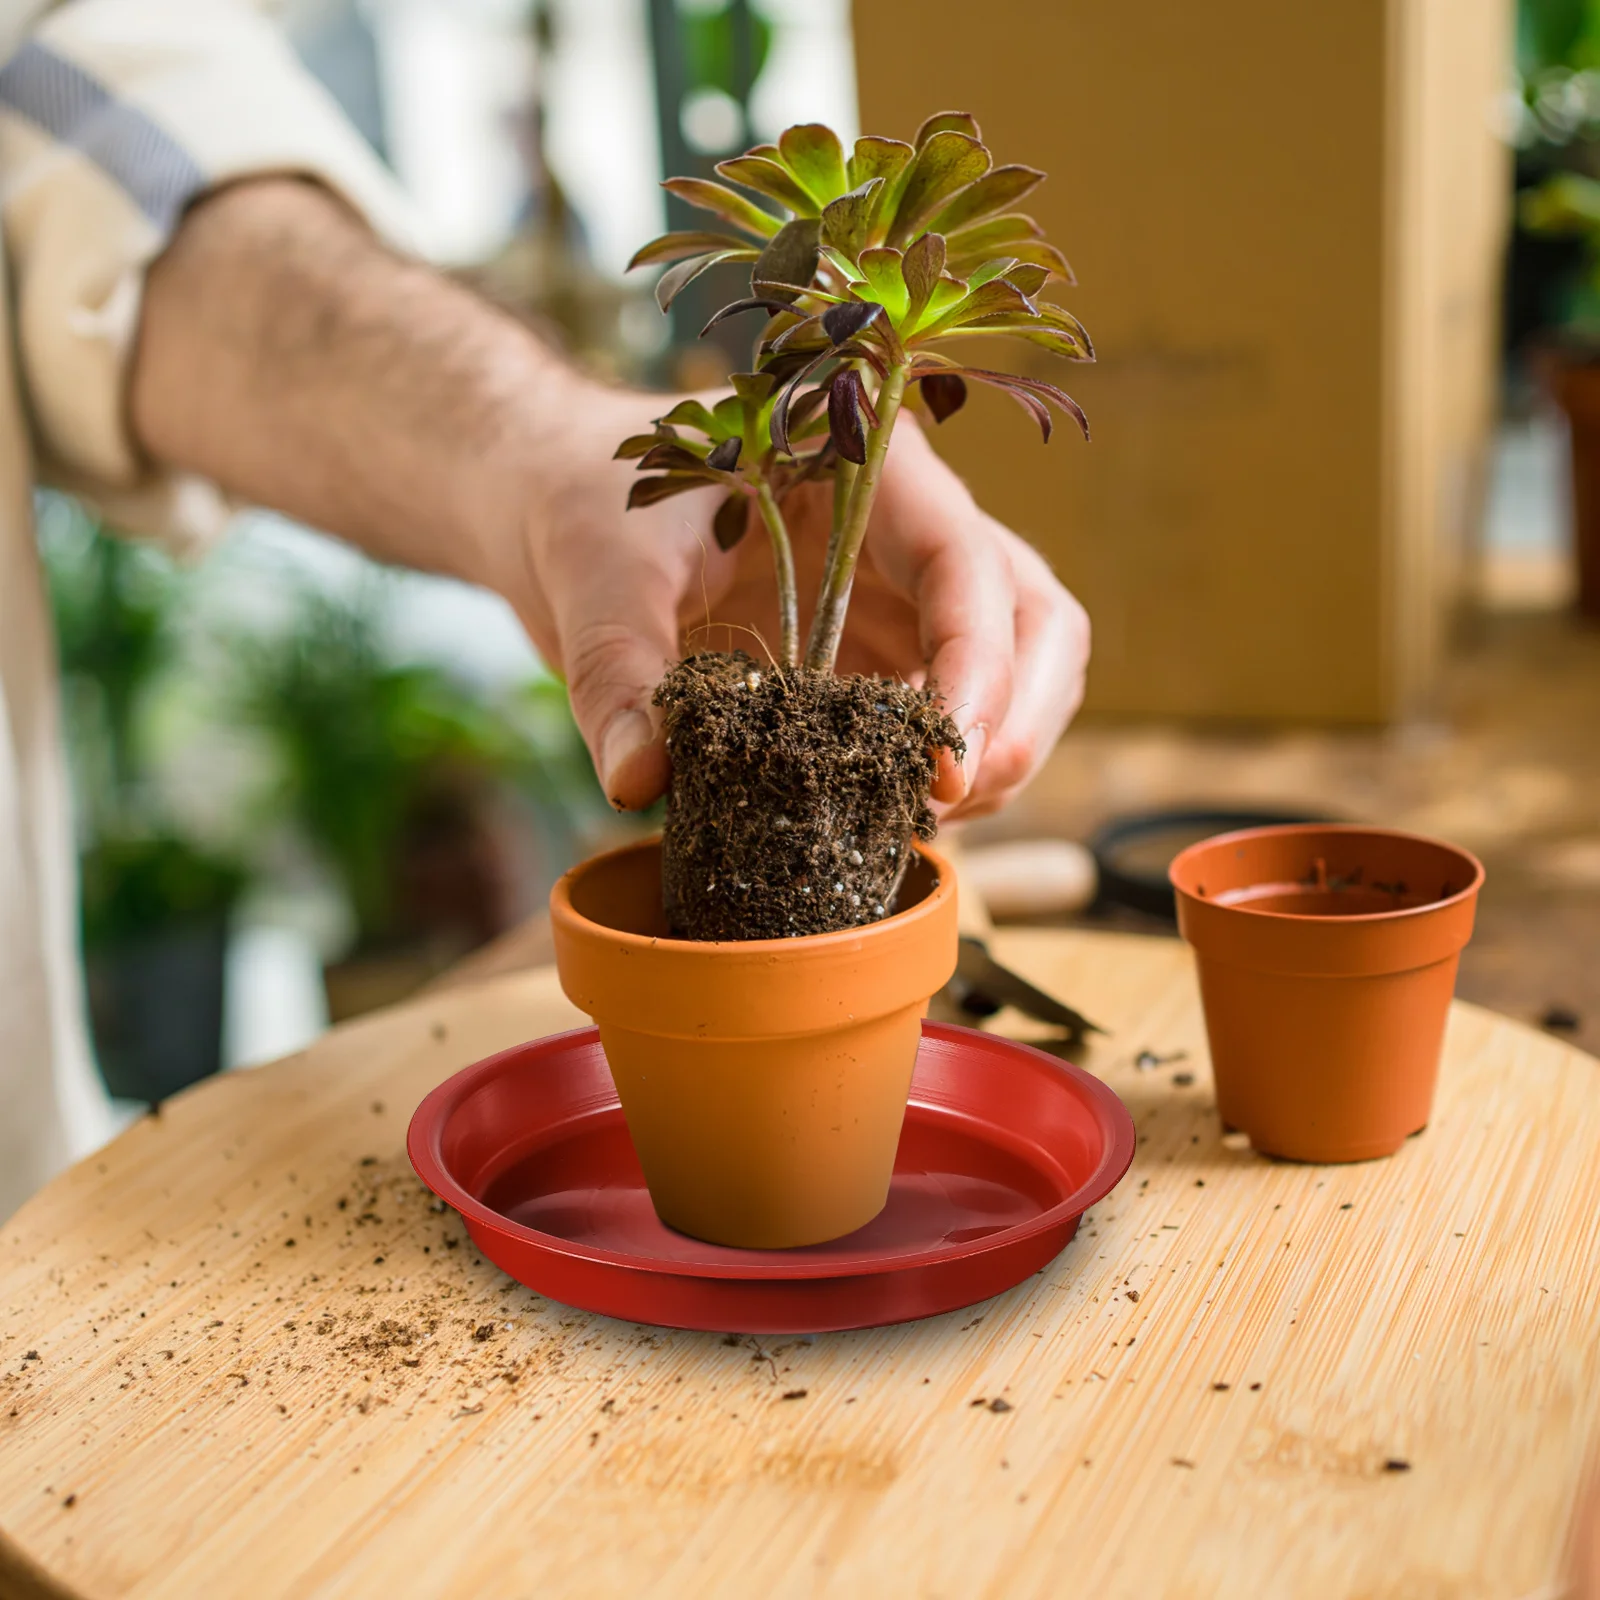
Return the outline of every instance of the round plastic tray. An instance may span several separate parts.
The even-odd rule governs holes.
[[[748,1251],[704,1243],[667,1229],[654,1214],[595,1029],[583,1029],[521,1045],[462,1070],[423,1100],[410,1124],[407,1153],[424,1184],[459,1212],[482,1255],[535,1291],[576,1307],[635,1322],[739,1333],[808,1333],[896,1323],[950,1311],[1003,1292],[1044,1266],[1073,1238],[1082,1214],[1112,1190],[1132,1161],[1136,1140],[1132,1117],[1114,1093],[1090,1074],[1038,1050],[974,1030],[926,1022],[888,1203],[877,1219],[853,1234],[827,1244],[785,1251]]]

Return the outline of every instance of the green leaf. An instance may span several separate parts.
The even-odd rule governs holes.
[[[904,319],[909,302],[909,295],[902,272],[903,253],[897,249],[879,247],[863,251],[857,261],[865,280],[865,288],[855,291],[863,298],[870,298],[883,306],[894,324],[898,327]]]
[[[814,216],[786,222],[758,258],[752,270],[752,288],[757,290],[780,285],[798,289],[809,285],[817,267],[819,222]]]
[[[980,142],[955,131],[943,131],[933,134],[917,153],[907,175],[886,237],[889,244],[902,246],[916,235],[959,192],[987,172],[990,165],[989,151]]]
[[[997,278],[1005,277],[1011,269],[1019,265],[1016,257],[1004,256],[986,262],[981,266],[967,275],[970,288],[976,288]]]
[[[663,312],[668,310],[678,294],[686,285],[711,267],[727,262],[756,261],[759,253],[752,249],[733,250],[721,250],[683,260],[668,268],[656,284],[655,293],[658,304]]]
[[[748,248],[746,242],[730,235],[699,231],[679,231],[663,235],[641,247],[629,261],[627,270],[631,271],[638,267],[665,263],[711,251]]]
[[[719,400],[713,410],[713,416],[717,425],[721,442],[742,438],[745,415],[745,409],[743,399],[736,394]]]
[[[869,242],[879,203],[886,188],[885,180],[880,177],[870,180],[828,204],[823,210],[820,236],[822,243],[840,253],[851,264]],[[856,276],[852,270],[847,276]]]
[[[936,217],[934,225],[947,234],[1005,211],[1038,186],[1046,176],[1042,171],[1019,164],[1007,164],[992,169],[950,200]]]
[[[1018,313],[1037,318],[1039,311],[1020,291],[1004,279],[997,279],[971,291],[953,307],[921,330],[920,337],[936,337],[982,318],[1003,314]]]
[[[821,209],[784,166],[764,156],[748,153],[718,163],[715,169],[721,176],[776,201],[799,216],[816,216]]]
[[[670,193],[698,208],[712,212],[731,224],[745,229],[762,239],[769,238],[778,230],[781,220],[756,205],[744,196],[712,180],[690,177],[668,178],[662,186]]]
[[[734,373],[729,380],[739,398],[750,406],[759,406],[770,396],[775,386],[774,380],[769,373]]]
[[[819,207],[825,206],[848,189],[844,154],[839,139],[832,129],[820,123],[791,126],[780,135],[778,147],[784,163]]]
[[[627,500],[628,510],[645,507],[675,495],[705,487],[707,480],[698,474],[668,472],[665,476],[642,478],[632,484]]]
[[[852,188],[857,188],[875,178],[883,177],[890,193],[915,157],[913,146],[902,141],[872,136],[857,139],[847,167],[847,181]]]
[[[927,306],[943,271],[946,251],[946,240],[936,232],[921,235],[906,251],[900,267],[908,294],[908,303],[904,320],[907,326],[914,326]]]
[[[745,536],[749,521],[749,497],[742,492],[736,491],[726,498],[718,508],[713,520],[713,532],[718,547],[725,551],[733,549]]]
[[[691,398],[678,401],[658,422],[669,427],[682,426],[694,428],[708,437],[717,438],[722,436],[718,430],[716,420],[711,411],[700,400]]]
[[[981,131],[975,119],[969,112],[948,111],[935,114],[926,119],[917,131],[914,142],[916,148],[920,150],[932,135],[941,131],[956,131],[978,141],[982,139]]]

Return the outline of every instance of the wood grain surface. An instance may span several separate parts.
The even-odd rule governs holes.
[[[1002,1298],[918,1325],[805,1340],[728,1338],[623,1325],[535,1297],[484,1263],[408,1171],[402,1137],[413,1106],[439,1079],[492,1049],[577,1022],[548,969],[442,992],[331,1034],[301,1056],[189,1092],[38,1195],[0,1235],[0,1591],[30,1596],[1037,1595],[1502,1600],[1555,1592],[1573,1499],[1600,1411],[1600,1062],[1468,1006],[1455,1010],[1435,1123],[1391,1161],[1334,1169],[1269,1163],[1219,1134],[1192,969],[1175,942],[1015,930],[994,937],[999,956],[1115,1029],[1087,1058],[1134,1111],[1142,1138],[1132,1171],[1052,1266]]]

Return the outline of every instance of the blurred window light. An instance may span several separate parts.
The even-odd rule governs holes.
[[[699,154],[719,155],[736,150],[741,144],[744,131],[744,112],[738,101],[730,94],[717,87],[702,87],[689,92],[680,110],[680,123],[684,139]]]

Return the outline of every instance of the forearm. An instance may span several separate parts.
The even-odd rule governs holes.
[[[511,589],[523,533],[550,475],[570,456],[589,388],[521,326],[427,268],[389,255],[335,199],[310,185],[286,179],[253,181],[213,196],[193,211],[149,274],[129,399],[135,434],[154,460],[209,477],[231,493],[341,535],[381,558]]]

